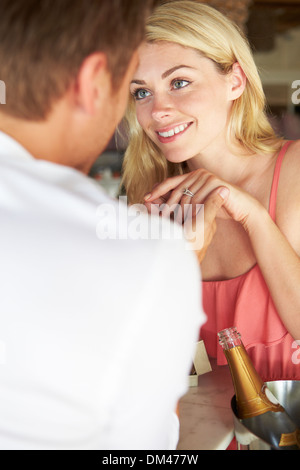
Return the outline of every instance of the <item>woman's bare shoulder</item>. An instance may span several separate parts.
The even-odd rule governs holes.
[[[292,141],[287,150],[283,160],[280,176],[281,181],[287,180],[288,183],[295,180],[299,180],[300,162],[300,140]],[[300,184],[299,187],[300,189]]]
[[[298,140],[291,141],[291,143],[288,150],[287,155],[294,156],[298,156],[300,160],[300,139]]]
[[[300,140],[294,140],[290,145],[284,157],[280,177],[284,186],[288,186],[293,185],[293,189],[296,190],[294,194],[299,193],[300,197],[300,186],[299,182],[300,172]],[[288,187],[289,191],[291,191],[292,187]]]
[[[278,225],[287,236],[292,244],[300,251],[300,140],[296,140],[291,143],[284,157],[281,170],[276,205],[276,216]]]

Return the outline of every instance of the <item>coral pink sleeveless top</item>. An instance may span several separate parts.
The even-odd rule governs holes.
[[[221,281],[209,281],[203,282],[203,303],[208,319],[205,325],[201,328],[200,336],[204,341],[209,356],[217,359],[218,365],[225,365],[227,362],[221,347],[218,343],[217,332],[229,327],[236,327],[242,336],[243,342],[254,364],[264,381],[279,380],[300,380],[300,341],[295,341],[287,331],[276,310],[258,264],[256,264],[251,270],[244,274],[232,279]],[[286,142],[278,156],[275,168],[269,204],[269,213],[275,223],[276,201],[281,165],[290,142]]]

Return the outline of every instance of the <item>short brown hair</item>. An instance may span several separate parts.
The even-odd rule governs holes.
[[[43,120],[51,109],[53,102],[63,96],[71,82],[76,76],[84,59],[94,52],[101,51],[107,54],[109,68],[114,86],[119,85],[134,51],[143,39],[145,20],[156,0],[1,0],[0,27],[0,79],[4,81],[6,86],[6,105],[1,107],[1,111],[22,119]]]

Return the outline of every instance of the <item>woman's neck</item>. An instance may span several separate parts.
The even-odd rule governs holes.
[[[238,185],[250,176],[248,175],[253,172],[253,167],[258,159],[260,157],[256,154],[252,154],[239,144],[236,144],[229,147],[228,145],[218,146],[214,146],[212,145],[203,150],[200,154],[190,159],[186,162],[190,171],[193,171],[202,168],[228,182],[234,184]]]

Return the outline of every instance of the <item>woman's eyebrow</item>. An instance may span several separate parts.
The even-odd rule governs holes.
[[[162,79],[165,79],[166,78],[174,72],[179,69],[183,68],[187,68],[191,69],[194,68],[186,65],[179,65],[174,67],[173,67],[162,74]]]
[[[162,74],[161,78],[164,79],[168,77],[170,75],[177,70],[183,68],[187,68],[192,69],[194,68],[186,65],[179,65],[174,67],[173,67]],[[144,85],[147,83],[145,81],[136,79],[134,79],[130,82],[133,84]]]
[[[131,84],[145,85],[146,83],[145,81],[141,80],[133,79],[131,82]]]

